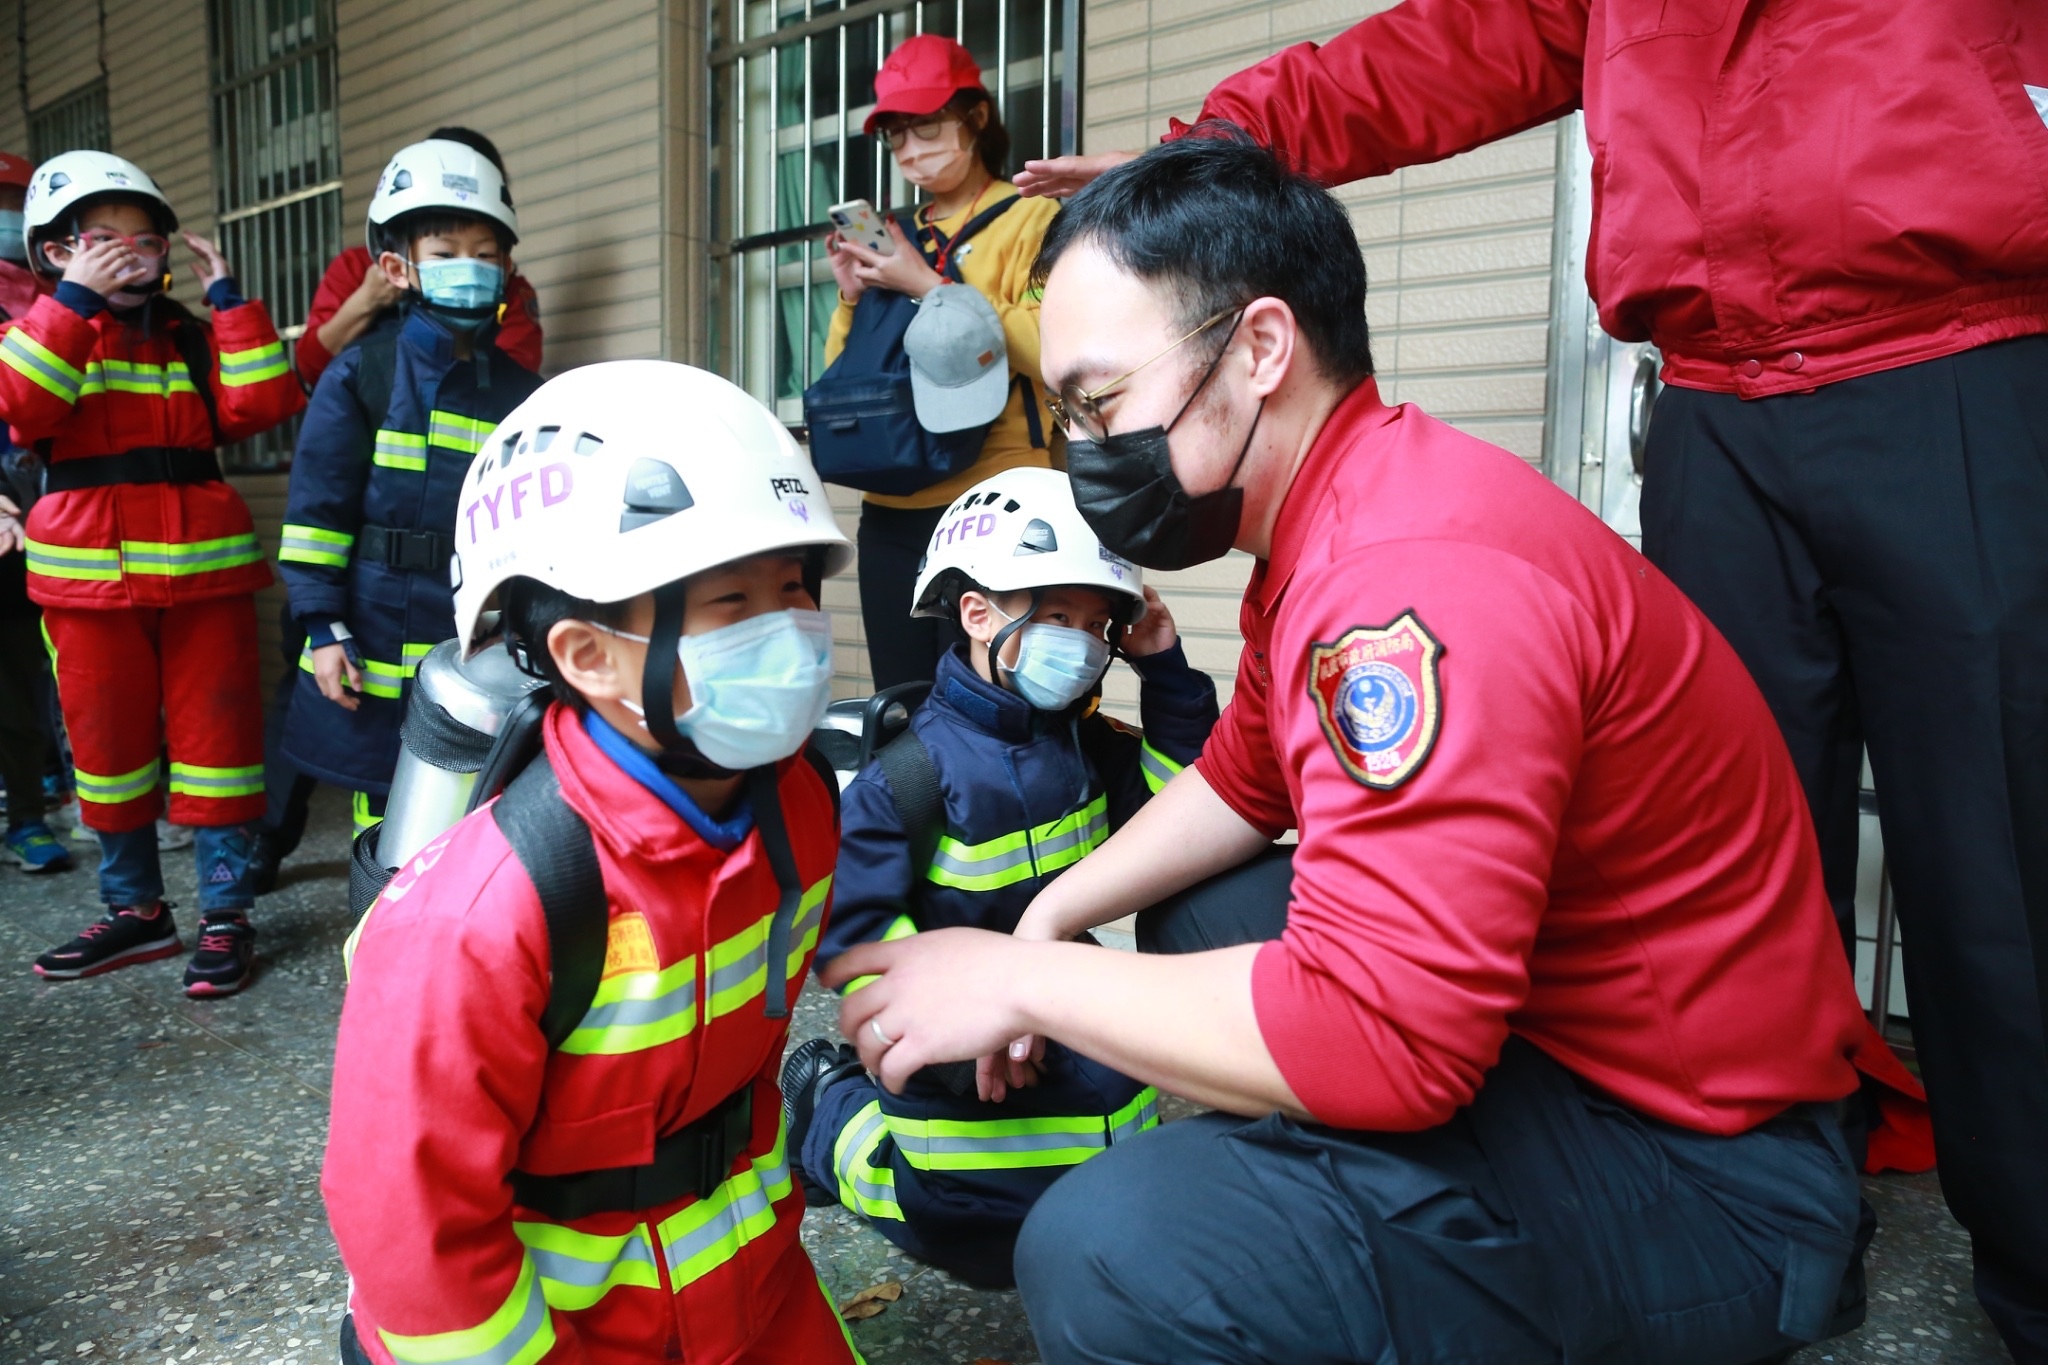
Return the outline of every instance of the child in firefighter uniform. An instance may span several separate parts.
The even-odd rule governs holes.
[[[104,917],[34,964],[45,978],[77,978],[179,953],[181,944],[164,898],[155,826],[166,776],[173,822],[194,827],[201,919],[198,950],[184,976],[188,995],[232,994],[248,982],[253,942],[247,869],[249,826],[263,813],[261,715],[254,594],[271,580],[245,504],[222,478],[216,446],[254,436],[296,413],[304,401],[263,304],[245,299],[213,243],[186,232],[213,316],[210,328],[169,297],[168,247],[177,216],[152,179],[134,164],[104,152],[76,150],[37,167],[23,209],[31,265],[59,283],[0,332],[0,409],[17,443],[37,449],[46,461],[45,490],[27,520],[28,592],[41,607],[74,759],[82,822],[99,834]]]
[[[348,347],[323,373],[308,408],[292,470],[279,559],[294,616],[308,636],[283,730],[282,753],[299,771],[352,791],[358,833],[381,812],[397,757],[406,695],[420,659],[454,631],[449,576],[459,490],[484,435],[538,387],[540,380],[492,345],[518,222],[501,174],[489,159],[461,142],[430,139],[401,149],[386,167],[371,201],[366,230],[379,267],[405,293],[401,316]]]
[[[337,1047],[323,1194],[352,1286],[343,1357],[407,1365],[453,1362],[844,1362],[858,1359],[797,1238],[804,1206],[790,1172],[776,1077],[788,1023],[829,900],[836,844],[834,793],[800,749],[829,702],[832,639],[815,594],[852,557],[813,467],[770,412],[722,378],[664,361],[616,361],[573,370],[545,384],[490,436],[463,486],[456,534],[458,639],[486,649],[484,603],[496,592],[514,657],[555,688],[542,733],[561,801],[589,827],[609,922],[601,979],[555,1051],[542,1031],[556,965],[540,890],[497,819],[519,788],[460,821],[399,869],[356,930]]]
[[[898,748],[868,765],[847,789],[833,919],[818,954],[821,966],[856,944],[956,925],[1011,932],[1028,903],[1053,878],[1101,843],[1200,750],[1219,714],[1213,681],[1187,664],[1169,614],[1133,565],[1107,552],[1077,512],[1065,473],[1025,467],[992,477],[960,496],[939,521],[915,589],[917,613],[957,619],[969,641],[941,659],[933,690],[909,726],[926,762],[891,772]],[[819,1202],[839,1201],[905,1249],[977,1284],[1009,1285],[1015,1235],[1036,1200],[1065,1169],[1157,1123],[1157,1093],[1103,1065],[1048,1044],[1034,1084],[1020,1088],[973,1077],[971,1067],[927,1068],[896,1096],[867,1076],[851,1048],[815,1039],[794,1051],[782,1078],[792,1106],[791,1151]],[[1141,735],[1094,709],[1100,683],[1116,646],[1140,678]],[[935,779],[939,794],[925,815],[910,809],[904,791]]]

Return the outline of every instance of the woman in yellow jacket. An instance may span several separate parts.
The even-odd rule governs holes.
[[[960,473],[909,496],[865,495],[857,540],[862,611],[876,689],[934,676],[937,659],[960,637],[952,624],[910,615],[916,570],[943,511],[958,495],[992,474],[1018,466],[1053,466],[1059,436],[1042,411],[1028,415],[1026,405],[1039,403],[1039,300],[1029,279],[1041,241],[1057,204],[1047,199],[1022,199],[959,245],[958,274],[988,300],[1004,326],[1010,370],[1031,383],[1013,386],[1007,405],[989,432],[978,461]],[[835,361],[846,342],[856,301],[867,288],[885,288],[920,298],[939,286],[951,239],[970,218],[1018,192],[1004,176],[1010,140],[973,57],[956,40],[919,34],[893,50],[875,80],[877,102],[864,131],[887,142],[904,177],[930,198],[917,212],[914,246],[892,219],[895,254],[879,255],[835,234],[827,244],[841,297],[826,339],[825,361]]]

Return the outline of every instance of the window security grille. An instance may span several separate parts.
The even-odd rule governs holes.
[[[301,333],[312,294],[329,261],[342,247],[341,211],[342,193],[333,0],[211,0],[209,20],[212,63],[212,115],[219,245],[248,297],[262,299],[289,347]],[[289,464],[299,427],[295,420],[225,452],[227,467],[243,471],[283,469]]]
[[[102,78],[30,113],[29,143],[31,159],[38,164],[64,152],[74,150],[112,150],[106,80]]]
[[[785,422],[801,422],[801,392],[823,370],[823,345],[837,295],[823,243],[830,204],[863,197],[883,211],[915,201],[882,141],[860,133],[873,101],[873,80],[885,54],[914,33],[941,33],[958,38],[976,58],[1012,138],[1011,172],[1032,158],[1076,149],[1081,0],[718,0],[712,5],[711,344],[713,366],[774,407]]]

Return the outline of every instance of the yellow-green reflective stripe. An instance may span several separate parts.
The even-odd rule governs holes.
[[[119,551],[112,549],[61,546],[30,539],[25,542],[27,569],[45,576],[81,580],[118,581],[121,576]]]
[[[237,387],[251,385],[287,373],[288,367],[282,342],[269,342],[253,348],[237,351],[222,351],[219,356],[219,371],[223,387]]]
[[[867,1217],[904,1220],[902,1209],[896,1199],[893,1167],[873,1162],[874,1153],[888,1133],[887,1121],[882,1114],[879,1101],[872,1101],[856,1113],[841,1130],[835,1142],[833,1162],[839,1182],[839,1197],[844,1208]]]
[[[978,1121],[921,1120],[889,1115],[884,1119],[898,1150],[910,1166],[924,1170],[956,1170],[1016,1169],[1079,1164],[1107,1148],[1107,1122],[1102,1115]]]
[[[1169,758],[1148,743],[1141,743],[1140,761],[1142,774],[1150,792],[1156,795],[1173,776],[1182,770],[1183,765]]]
[[[160,773],[160,760],[154,759],[139,768],[117,776],[93,774],[81,768],[74,768],[75,787],[80,798],[100,804],[115,804],[134,799],[152,792],[158,784]]]
[[[496,425],[433,409],[429,416],[429,439],[434,444],[474,456]]]
[[[383,467],[418,472],[425,471],[427,439],[424,435],[381,429],[376,432],[373,449],[373,464]]]
[[[1088,805],[1053,822],[970,846],[943,835],[925,875],[934,883],[969,891],[990,891],[1070,866],[1109,837],[1106,796],[1098,796]]]
[[[407,1337],[379,1328],[379,1335],[392,1356],[403,1365],[531,1365],[552,1350],[556,1341],[551,1314],[531,1255],[525,1255],[510,1296],[486,1321],[476,1327],[452,1332]]]
[[[915,935],[918,931],[915,922],[907,915],[899,915],[891,923],[879,941],[884,942],[892,942]],[[847,996],[879,979],[871,975],[854,979],[843,988],[842,994]]]
[[[525,1244],[535,1264],[547,1303],[556,1310],[577,1311],[596,1305],[613,1287],[624,1286],[659,1289],[659,1275],[652,1242],[644,1223],[619,1236],[592,1235],[554,1224],[514,1221],[513,1232]]]
[[[1159,1095],[1156,1089],[1148,1086],[1123,1107],[1109,1117],[1110,1140],[1112,1144],[1128,1139],[1147,1129],[1157,1126],[1159,1122]]]
[[[776,1221],[774,1205],[789,1197],[793,1188],[786,1155],[786,1134],[780,1127],[771,1151],[752,1160],[748,1168],[726,1180],[709,1196],[686,1206],[659,1225],[658,1230],[673,1289],[678,1292],[734,1257],[742,1247],[772,1229]]]
[[[372,812],[369,793],[358,791],[351,794],[351,813],[353,833],[359,836],[373,825],[379,823],[383,817]]]
[[[76,403],[85,376],[54,352],[43,346],[17,326],[0,339],[0,360],[48,392],[68,403]]]
[[[343,567],[347,566],[354,539],[353,535],[316,526],[286,523],[281,527],[280,562],[295,562]]]
[[[196,393],[190,373],[182,362],[172,362],[169,366],[114,360],[92,360],[88,364],[79,396],[111,392],[130,393],[158,397],[180,392]]]
[[[170,765],[170,789],[172,793],[196,797],[227,798],[261,794],[264,790],[262,765],[227,768],[199,766],[173,761]]]
[[[772,913],[711,948],[706,955],[706,1022],[723,1017],[764,993],[767,981],[767,942],[773,921]],[[803,892],[791,933],[791,945],[785,967],[785,982],[801,974],[804,956],[814,947],[823,918],[822,907],[830,891],[832,876],[828,875]]]
[[[433,645],[406,643],[402,647],[405,662],[396,664],[380,660],[364,659],[361,663],[364,695],[395,699],[403,696],[404,682],[416,676],[420,661],[433,649]],[[309,643],[302,647],[299,668],[310,675],[316,672],[312,656],[312,647]]]
[[[187,543],[122,541],[120,559],[123,570],[130,573],[184,576],[227,569],[262,560],[262,552],[252,532],[210,540]]]
[[[697,1023],[697,957],[693,955],[660,971],[623,973],[602,981],[585,1016],[558,1050],[577,1055],[618,1055],[654,1047],[689,1035]]]

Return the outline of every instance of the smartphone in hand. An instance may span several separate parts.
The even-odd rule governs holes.
[[[866,199],[856,199],[831,206],[827,214],[842,237],[878,254],[893,255],[895,251],[894,241],[887,229],[886,221]]]

